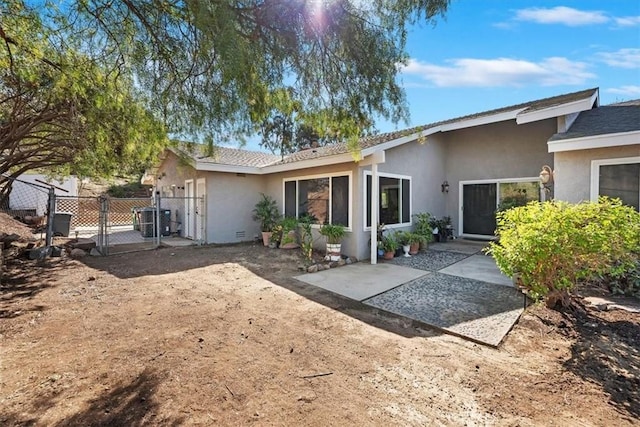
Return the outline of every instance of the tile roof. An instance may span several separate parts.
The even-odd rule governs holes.
[[[591,97],[594,93],[598,91],[598,88],[593,88],[572,93],[560,95],[534,101],[514,105],[455,118],[382,134],[362,138],[359,142],[361,148],[369,148],[393,140],[439,126],[493,115],[516,110],[524,110],[521,112],[529,112],[536,111]],[[287,156],[284,160],[280,160],[275,164],[285,164],[305,160],[333,155],[344,154],[349,152],[347,145],[344,142],[339,144],[300,151]]]
[[[621,103],[608,105],[581,112],[567,132],[553,135],[549,141],[557,141],[599,135],[640,131],[640,100],[634,100]]]
[[[222,147],[216,147],[212,156],[204,156],[203,145],[192,155],[198,162],[236,166],[255,167],[263,167],[267,166],[293,163],[301,161],[349,153],[347,143],[339,143],[327,146],[304,150],[287,155],[283,158],[277,155],[255,151]],[[523,110],[520,112],[531,112],[585,99],[598,92],[598,87],[585,90],[509,106],[464,116],[405,129],[366,137],[362,138],[359,142],[361,148],[368,148],[438,126],[485,117],[516,110]]]
[[[280,160],[282,156],[279,156],[263,152],[246,150],[243,149],[215,146],[211,155],[207,155],[205,146],[200,144],[193,144],[193,147],[188,148],[183,145],[179,149],[190,154],[192,158],[199,162],[234,166],[257,167],[263,167],[274,163]]]

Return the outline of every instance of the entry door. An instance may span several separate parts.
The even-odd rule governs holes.
[[[196,188],[196,199],[194,199],[195,207],[195,215],[196,219],[195,224],[195,239],[200,241],[204,241],[205,239],[204,227],[206,219],[206,214],[205,216],[206,208],[206,197],[206,182],[204,178],[197,179]]]
[[[495,235],[496,224],[497,196],[497,183],[482,183],[480,184],[467,184],[463,185],[463,203],[462,207],[463,227],[462,233],[466,235],[491,236]]]
[[[195,219],[194,198],[195,194],[194,187],[194,180],[186,180],[185,183],[185,198],[184,202],[185,204],[184,211],[185,209],[184,222],[184,237],[192,239],[194,238]]]

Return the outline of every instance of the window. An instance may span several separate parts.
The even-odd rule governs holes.
[[[410,177],[396,176],[384,174],[379,174],[379,208],[378,213],[379,223],[387,225],[409,225],[411,222],[411,181]],[[372,177],[370,172],[366,172],[366,227],[371,227],[371,199]]]
[[[306,178],[284,181],[284,210],[285,216],[299,218],[306,214],[314,215],[317,224],[340,224],[350,228],[350,175],[338,175]]]
[[[595,201],[598,196],[605,196],[613,198],[618,198],[625,204],[633,207],[637,210],[640,210],[640,157],[600,160],[594,160],[592,163],[592,185],[591,198]]]

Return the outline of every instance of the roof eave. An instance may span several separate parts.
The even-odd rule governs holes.
[[[412,141],[427,137],[436,133],[440,132],[440,126],[435,126],[437,127],[427,128],[417,132],[376,145],[363,149],[361,153],[362,158],[366,157],[376,152],[383,151],[399,146]]]
[[[263,174],[263,170],[259,167],[232,165],[204,162],[199,162],[199,161],[195,163],[195,169],[199,171],[218,172],[234,173],[257,174]]]
[[[590,96],[579,100],[563,103],[555,106],[529,112],[523,112],[517,115],[516,120],[516,124],[524,124],[547,119],[584,111],[592,109],[594,105],[598,106],[598,90],[594,90]]]
[[[548,152],[552,153],[601,148],[605,148],[634,145],[640,145],[640,130],[637,131],[607,134],[596,135],[576,138],[548,141]]]
[[[268,165],[262,168],[260,173],[265,174],[290,171],[331,165],[349,162],[356,162],[353,153],[343,153],[334,155],[326,156],[310,159],[301,160],[289,163]]]

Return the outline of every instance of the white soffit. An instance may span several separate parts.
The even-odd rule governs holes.
[[[592,109],[598,98],[598,91],[594,91],[594,93],[589,97],[581,100],[565,103],[551,107],[517,115],[516,120],[516,124],[523,124],[571,114]]]
[[[598,135],[562,140],[548,141],[548,152],[552,153],[570,151],[590,149],[635,145],[640,145],[640,131]]]

